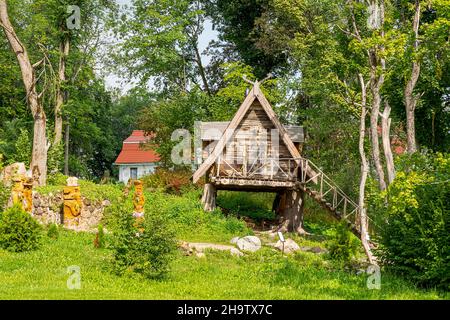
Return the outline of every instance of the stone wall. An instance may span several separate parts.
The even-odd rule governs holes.
[[[42,195],[36,192],[33,192],[33,204],[32,215],[41,222],[45,224],[55,223],[58,224],[64,224],[67,228],[79,231],[90,231],[95,230],[102,219],[105,207],[109,206],[110,204],[108,200],[100,201],[93,201],[82,196],[82,203],[81,214],[72,221],[63,221],[63,192],[54,193],[50,193],[47,195]]]

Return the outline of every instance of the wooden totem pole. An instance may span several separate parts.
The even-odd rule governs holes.
[[[69,177],[67,180],[67,186],[65,186],[63,191],[64,207],[64,224],[67,225],[78,224],[78,218],[81,214],[82,202],[80,188],[78,185],[78,179],[75,177]]]
[[[133,182],[135,188],[133,198],[133,203],[134,209],[133,216],[136,220],[135,225],[139,230],[142,234],[143,230],[144,216],[144,211],[145,197],[143,191],[143,184],[141,180],[134,180]]]

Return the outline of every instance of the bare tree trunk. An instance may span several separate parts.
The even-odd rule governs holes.
[[[415,109],[420,96],[414,95],[414,90],[418,80],[420,73],[421,66],[416,57],[413,57],[411,76],[407,83],[405,87],[404,94],[406,114],[407,146],[407,153],[413,153],[417,151],[417,148],[415,136]],[[417,53],[419,45],[418,35],[420,20],[420,0],[415,0],[415,13],[413,23],[413,29],[415,37],[414,42],[414,53]]]
[[[60,45],[60,55],[58,75],[58,83],[56,93],[55,116],[54,142],[54,146],[56,146],[61,142],[62,138],[62,133],[63,121],[61,113],[64,102],[64,90],[62,87],[66,81],[66,73],[65,75],[66,67],[66,59],[69,53],[70,45],[69,39],[67,37]]]
[[[210,183],[206,183],[204,186],[204,190],[202,198],[202,202],[204,210],[210,212],[215,210],[216,206],[216,189],[214,185]]]
[[[377,53],[377,49],[383,52],[385,47],[381,46],[379,47],[370,49],[368,53],[370,69],[370,79],[372,98],[372,104],[370,120],[370,128],[372,144],[372,154],[380,190],[386,189],[386,185],[383,167],[381,162],[378,132],[378,124],[379,112],[381,104],[381,97],[380,90],[384,83],[385,59]],[[384,37],[385,7],[384,0],[381,0],[379,4],[380,8],[380,31],[381,37]],[[378,1],[372,1],[372,5],[378,5]],[[381,71],[377,70],[381,66]],[[372,26],[375,28],[378,26]]]
[[[361,110],[360,124],[359,145],[359,149],[361,160],[361,176],[359,192],[359,201],[361,233],[361,240],[366,254],[371,264],[375,264],[376,260],[371,251],[370,246],[368,240],[368,222],[365,204],[365,190],[366,182],[369,170],[369,165],[366,157],[364,148],[365,132],[366,130],[365,125],[367,110],[366,111],[367,91],[363,76],[359,73],[359,78],[361,86],[362,97]]]
[[[47,174],[47,152],[48,150],[46,134],[46,118],[45,113],[38,113],[34,118],[34,126],[33,147],[31,167],[33,171],[38,171],[38,181],[35,181],[35,184],[41,186],[46,184]]]
[[[205,89],[209,96],[211,93],[208,82],[206,76],[205,70],[202,62],[200,53],[196,44],[195,47],[195,51],[197,64],[199,68],[200,73],[204,86]]]
[[[280,207],[276,209],[280,214],[280,224],[277,231],[286,232],[294,232],[303,235],[308,233],[303,229],[303,220],[304,196],[304,192],[298,189],[286,191],[280,200],[278,204]]]
[[[69,140],[70,134],[70,125],[68,124],[66,125],[65,134],[65,145],[64,166],[64,173],[67,177],[69,174],[69,146],[70,138]]]
[[[371,80],[372,104],[370,120],[370,129],[372,145],[372,154],[379,185],[380,190],[386,190],[386,185],[383,167],[381,162],[378,132],[378,124],[379,112],[381,103],[381,99],[380,90],[381,86],[384,81],[384,75],[377,75],[377,61],[376,53],[371,52],[370,56],[371,64]]]
[[[21,42],[16,33],[9,19],[6,0],[0,0],[0,24],[4,31],[8,41],[18,61],[27,95],[27,102],[31,110],[34,121],[34,129],[33,146],[31,166],[34,176],[38,178],[37,185],[45,185],[47,172],[47,150],[48,150],[46,134],[46,117],[45,112],[40,100],[36,87],[35,70],[31,63],[26,49]]]
[[[385,107],[382,115],[381,113],[382,123],[382,136],[383,148],[386,160],[386,164],[388,176],[388,180],[389,184],[394,180],[396,175],[393,157],[391,145],[390,140],[390,129],[391,121],[390,116],[391,108],[388,102],[385,100]]]

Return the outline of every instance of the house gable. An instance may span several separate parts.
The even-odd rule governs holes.
[[[252,145],[245,145],[245,137],[254,137],[255,131],[261,133],[266,132],[267,144],[272,144],[270,130],[277,129],[279,137],[279,148],[278,152],[279,156],[297,159],[300,158],[300,154],[292,141],[283,125],[279,121],[269,103],[260,89],[258,81],[247,96],[218,142],[215,146],[212,152],[194,174],[193,179],[194,183],[200,179],[223,153],[228,143],[234,143],[242,144],[237,148],[252,148]],[[273,149],[269,147],[269,157]],[[278,155],[273,154],[270,156],[277,157]]]

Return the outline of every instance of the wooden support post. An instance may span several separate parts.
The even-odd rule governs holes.
[[[247,177],[247,161],[248,163],[247,154],[247,146],[245,143],[244,147],[243,158],[242,173],[244,177]]]
[[[216,206],[216,189],[214,185],[210,183],[206,183],[208,184],[205,184],[202,199],[203,209],[206,211],[210,212],[215,210]]]

